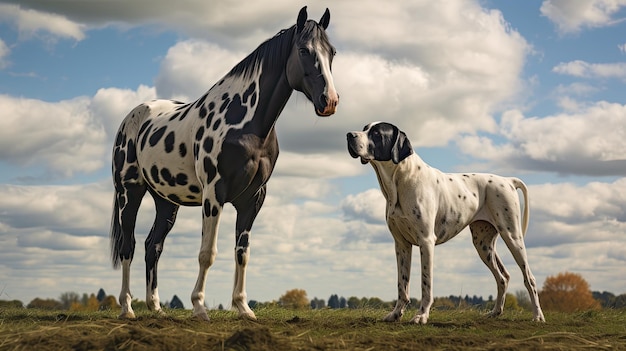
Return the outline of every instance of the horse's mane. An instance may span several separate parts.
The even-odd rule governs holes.
[[[244,75],[246,78],[251,76],[262,60],[266,60],[271,66],[284,67],[286,58],[293,42],[296,31],[296,25],[289,28],[281,30],[273,37],[260,44],[255,50],[235,66],[231,70],[228,74],[229,76],[236,75]],[[302,40],[307,40],[312,37],[318,37],[324,47],[331,51],[332,46],[324,30],[318,24],[311,20],[306,22],[302,31],[299,35]]]
[[[290,28],[281,30],[273,37],[260,44],[254,51],[232,68],[228,75],[228,76],[237,75],[243,75],[246,77],[250,77],[261,62],[264,59],[271,64],[280,65],[282,61],[281,58],[285,61],[287,57],[282,57],[283,55],[288,54],[292,44],[293,36],[295,32],[295,25]]]

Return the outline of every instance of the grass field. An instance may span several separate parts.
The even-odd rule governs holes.
[[[118,320],[115,312],[92,312],[44,311],[29,309],[0,310],[0,350],[247,350],[525,350],[626,350],[626,310],[607,310],[570,314],[546,313],[546,324],[531,322],[530,312],[506,312],[498,319],[484,317],[484,311],[465,309],[447,311],[433,311],[428,325],[415,325],[408,322],[413,311],[398,323],[387,323],[380,321],[387,311],[366,309],[319,310],[297,311],[278,308],[257,309],[258,322],[240,320],[233,311],[210,311],[211,322],[202,322],[192,319],[189,310],[167,310],[167,316],[156,316],[146,311],[139,311],[137,320]]]

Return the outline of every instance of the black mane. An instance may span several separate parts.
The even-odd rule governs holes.
[[[295,25],[288,29],[284,29],[279,32],[273,37],[260,44],[254,51],[232,68],[228,75],[228,76],[239,75],[243,75],[247,78],[249,78],[253,72],[255,67],[264,59],[273,66],[284,65],[284,61],[286,60],[293,41],[293,37],[295,32]]]
[[[256,66],[264,59],[273,67],[284,67],[291,48],[294,42],[296,31],[296,24],[288,29],[284,29],[279,32],[273,37],[260,44],[255,50],[231,69],[227,76],[239,75],[243,75],[248,79]],[[306,41],[312,38],[318,38],[321,42],[323,47],[331,53],[335,52],[324,30],[315,22],[309,19],[299,35],[299,40]]]

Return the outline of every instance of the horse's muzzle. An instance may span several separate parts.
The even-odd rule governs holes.
[[[337,93],[329,94],[329,96],[323,95],[320,98],[321,102],[325,105],[324,109],[322,110],[316,108],[315,111],[318,116],[322,117],[326,117],[330,116],[336,112],[339,101],[339,97]]]

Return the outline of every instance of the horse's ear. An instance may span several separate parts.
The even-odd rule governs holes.
[[[304,6],[300,11],[298,15],[297,22],[297,33],[300,33],[303,29],[305,24],[308,17],[306,9],[307,9],[307,6]]]
[[[327,7],[322,17],[319,22],[320,26],[326,30],[329,24],[330,18],[330,13],[328,8]]]
[[[404,159],[409,156],[414,152],[410,143],[404,132],[398,130],[398,134],[395,142],[393,147],[391,151],[392,160],[394,164],[397,164]]]

